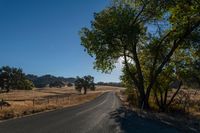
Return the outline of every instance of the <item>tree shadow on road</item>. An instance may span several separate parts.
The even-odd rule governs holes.
[[[177,133],[180,132],[176,129],[170,126],[169,126],[157,121],[144,118],[143,118],[139,116],[134,112],[131,110],[125,108],[125,107],[121,107],[116,110],[110,113],[111,120],[112,119],[114,119],[117,124],[118,124],[122,132],[127,133]]]

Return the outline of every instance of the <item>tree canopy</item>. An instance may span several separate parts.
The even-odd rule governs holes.
[[[75,89],[81,92],[82,90],[83,88],[84,90],[84,94],[88,93],[87,92],[87,89],[94,90],[95,90],[94,77],[93,77],[89,75],[87,76],[85,76],[81,78],[79,77],[76,78],[75,83]]]
[[[124,62],[124,74],[126,78],[121,78],[127,80],[139,93],[139,106],[142,108],[149,108],[149,104],[148,102],[150,94],[155,87],[156,89],[156,84],[161,84],[167,86],[170,82],[183,79],[186,72],[195,71],[194,68],[199,66],[199,54],[198,54],[200,45],[199,43],[200,31],[199,33],[200,25],[200,5],[198,1],[194,0],[189,1],[187,0],[166,1],[148,0],[133,0],[129,1],[121,0],[113,1],[113,5],[94,15],[94,20],[92,20],[90,28],[82,28],[80,33],[81,39],[81,44],[85,47],[88,54],[95,58],[94,66],[97,70],[101,70],[103,72],[111,72],[119,58],[123,58]],[[188,66],[190,66],[190,71]]]
[[[10,89],[16,89],[29,90],[33,88],[34,86],[32,82],[27,79],[26,79],[25,75],[22,70],[23,69],[13,68],[12,68],[8,66],[2,66],[4,67],[0,68],[0,85],[1,91],[5,90],[5,91],[9,92]]]

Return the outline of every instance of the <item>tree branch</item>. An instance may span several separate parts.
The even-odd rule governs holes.
[[[124,58],[125,62],[126,70],[127,71],[129,75],[132,79],[135,85],[138,87],[139,83],[138,85],[138,81],[134,75],[130,70],[130,68],[127,61],[126,48],[124,45],[124,52],[123,50]]]
[[[184,40],[187,36],[191,34],[192,31],[200,25],[200,19],[193,27],[189,28],[187,28],[187,29],[183,35],[178,39],[174,41],[173,45],[169,53],[167,54],[162,62],[158,68],[155,73],[155,75],[154,75],[152,80],[147,88],[146,95],[146,97],[149,97],[151,89],[153,86],[157,78],[162,71],[163,68],[170,59],[174,52]]]
[[[139,59],[138,58],[137,52],[136,49],[136,42],[135,44],[131,43],[132,49],[133,58],[136,66],[137,72],[139,79],[139,83],[141,88],[142,87],[141,89],[144,89],[144,80],[141,68]]]
[[[168,106],[172,103],[175,97],[181,88],[182,84],[182,82],[181,80],[178,88],[174,94],[173,95],[171,99],[167,105]]]
[[[171,31],[167,33],[160,41],[156,47],[156,53],[153,63],[152,68],[150,72],[150,77],[149,75],[150,78],[150,82],[151,80],[150,84],[151,83],[154,77],[154,72],[156,68],[157,60],[158,58],[159,50],[163,42],[172,32],[173,31]]]

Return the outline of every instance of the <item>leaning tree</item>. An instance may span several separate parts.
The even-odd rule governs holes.
[[[113,5],[94,15],[94,19],[91,23],[91,28],[82,28],[80,33],[81,39],[81,43],[86,49],[89,55],[95,56],[95,60],[94,64],[96,69],[105,72],[111,72],[119,58],[123,58],[125,70],[132,82],[132,86],[136,88],[139,94],[139,106],[142,108],[149,109],[149,98],[151,93],[164,69],[168,67],[175,52],[180,51],[189,52],[192,47],[200,44],[198,43],[200,20],[200,5],[198,1],[194,0],[189,1],[187,0],[165,1],[149,0],[132,0],[128,1],[124,0],[116,0]],[[176,76],[177,80],[180,77]]]

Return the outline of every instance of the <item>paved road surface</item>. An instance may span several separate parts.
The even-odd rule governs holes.
[[[146,120],[138,117],[133,113],[127,111],[122,107],[118,98],[113,92],[109,92],[104,94],[92,101],[81,105],[63,109],[58,110],[31,116],[12,120],[5,121],[0,123],[0,133],[148,133],[157,133],[155,132],[164,133],[172,133],[179,132],[175,129],[157,122],[153,121]]]

